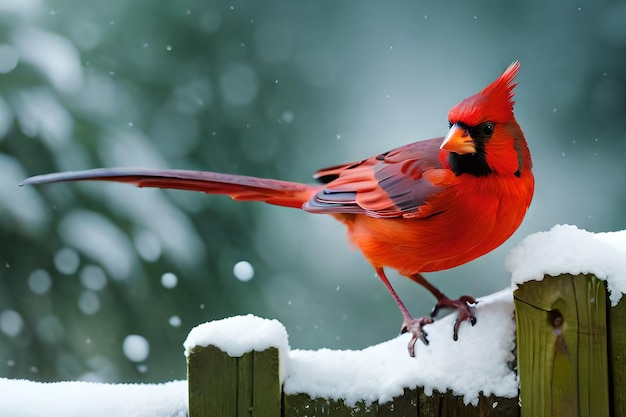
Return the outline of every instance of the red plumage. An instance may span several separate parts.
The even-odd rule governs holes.
[[[465,320],[475,323],[471,307],[476,301],[468,295],[453,301],[446,297],[422,277],[421,273],[443,270],[461,265],[485,254],[499,246],[519,227],[530,204],[534,189],[531,157],[523,134],[513,115],[513,91],[519,63],[515,62],[495,81],[480,92],[462,101],[449,111],[450,131],[446,137],[413,143],[361,161],[320,170],[314,176],[324,184],[313,185],[244,176],[198,171],[115,168],[51,174],[33,177],[22,184],[38,184],[61,181],[102,180],[132,183],[140,187],[171,188],[229,195],[236,200],[263,201],[272,204],[303,209],[308,212],[332,215],[347,226],[348,236],[372,265],[391,293],[401,310],[404,320],[402,331],[411,331],[413,336],[408,348],[412,356],[417,337],[428,343],[422,326],[433,321],[428,317],[413,319],[387,280],[383,268],[390,267],[427,288],[438,299],[432,316],[441,308],[450,307],[460,310],[454,329],[455,340],[459,326]]]

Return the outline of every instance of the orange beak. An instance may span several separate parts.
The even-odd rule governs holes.
[[[456,122],[450,129],[448,133],[443,140],[440,149],[446,150],[452,152],[459,154],[471,154],[476,153],[476,147],[474,142],[467,129],[461,126]]]

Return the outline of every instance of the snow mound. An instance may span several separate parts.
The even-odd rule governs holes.
[[[386,342],[359,351],[322,349],[317,351],[293,350],[289,356],[289,375],[283,387],[286,394],[306,393],[313,397],[342,399],[351,406],[360,400],[370,403],[377,400],[382,404],[403,393],[404,388],[424,387],[426,394],[430,394],[435,390],[442,392],[450,390],[456,395],[463,397],[465,403],[477,404],[480,393],[511,398],[517,396],[518,385],[516,376],[510,367],[513,357],[515,330],[513,311],[512,288],[481,298],[476,309],[477,324],[473,327],[464,322],[461,326],[457,343],[452,340],[452,329],[457,313],[451,314],[424,328],[428,334],[429,345],[424,345],[420,340],[416,345],[416,355],[414,359],[408,355],[407,346],[410,336],[405,334]]]
[[[183,417],[188,416],[187,381],[177,381],[160,384],[109,384],[82,382],[66,382],[46,383],[0,378],[0,416],[41,417],[82,417],[88,415],[92,417]]]
[[[187,357],[196,346],[204,347],[211,345],[215,346],[232,357],[240,357],[247,352],[256,351],[262,351],[272,347],[278,348],[280,357],[280,381],[284,382],[286,375],[287,356],[289,349],[288,336],[285,327],[279,321],[260,318],[250,314],[243,316],[236,316],[201,324],[192,329],[184,343],[185,353]]]
[[[509,253],[506,263],[507,269],[511,272],[513,285],[517,286],[527,281],[534,280],[542,280],[545,275],[555,276],[566,273],[574,275],[581,274],[591,274],[607,282],[611,303],[614,307],[626,291],[626,231],[602,233],[593,233],[568,225],[556,225],[550,231],[536,233],[527,237]]]

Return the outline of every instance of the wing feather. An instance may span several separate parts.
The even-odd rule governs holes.
[[[407,145],[368,159],[353,163],[341,165],[320,170],[315,177],[327,182],[326,186],[304,205],[303,209],[310,212],[331,214],[344,213],[365,214],[369,216],[382,218],[405,217],[420,217],[420,213],[431,197],[445,189],[447,182],[440,179],[449,177],[436,171],[447,171],[442,165],[440,158],[440,145],[443,138],[436,138]],[[424,213],[432,214],[431,210],[423,210]],[[433,178],[439,179],[433,182]]]

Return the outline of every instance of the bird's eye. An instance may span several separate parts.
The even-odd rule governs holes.
[[[480,130],[479,130],[482,136],[486,138],[490,138],[493,135],[494,131],[494,123],[490,122],[485,122],[480,126]]]

